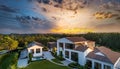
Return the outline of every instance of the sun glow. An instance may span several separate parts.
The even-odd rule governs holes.
[[[90,24],[92,19],[91,19],[93,16],[90,10],[90,9],[75,10],[73,11],[64,9],[56,8],[52,6],[42,5],[41,3],[40,7],[43,7],[47,9],[47,11],[43,13],[48,19],[49,20],[53,23],[55,24],[55,28],[54,26],[50,31],[54,33],[72,33],[70,34],[83,33],[92,32],[95,31],[87,27],[90,27]],[[47,13],[48,12],[50,13]]]
[[[94,30],[93,29],[81,28],[74,28],[68,29],[59,28],[55,29],[52,29],[51,32],[58,33],[62,33],[73,34],[77,34],[84,33],[93,32]]]

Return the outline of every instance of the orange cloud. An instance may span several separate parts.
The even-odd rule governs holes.
[[[81,28],[74,28],[70,29],[58,28],[54,28],[56,29],[51,29],[51,32],[56,33],[62,33],[73,34],[86,33],[90,32],[94,32],[94,30],[93,29]]]

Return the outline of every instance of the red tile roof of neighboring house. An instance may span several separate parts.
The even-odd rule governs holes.
[[[73,42],[78,42],[83,41],[87,41],[85,38],[81,37],[67,37],[65,38]]]
[[[48,48],[52,48],[57,47],[57,42],[48,42],[47,44]]]
[[[87,56],[89,58],[95,59],[101,61],[113,64],[115,64],[115,63],[120,57],[120,53],[116,52],[113,51],[108,48],[102,46],[100,47],[96,47],[94,51],[90,52]],[[99,55],[95,54],[95,53],[99,52],[103,54],[104,56]]]

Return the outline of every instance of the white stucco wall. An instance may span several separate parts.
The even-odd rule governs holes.
[[[88,52],[89,54],[92,50],[88,48],[87,50],[83,52],[79,52],[79,64],[83,66],[86,64],[86,57],[88,54]]]
[[[89,47],[84,53],[84,66],[86,63],[86,56],[92,51]]]
[[[43,47],[35,45],[29,48],[28,49],[28,53],[31,53],[31,51],[29,50],[34,49],[34,54],[33,55],[34,57],[38,56],[42,56],[42,49]],[[39,48],[40,48],[40,53],[36,53],[36,49]]]
[[[86,59],[83,52],[79,52],[79,62],[78,63],[83,66],[85,65],[85,59]]]
[[[69,43],[73,44],[74,43],[65,38],[60,38],[62,39],[58,39],[57,42],[57,55],[59,55],[59,51],[61,51],[60,46],[59,48],[59,43],[63,43],[63,46],[65,50],[65,45],[64,47],[65,43]],[[63,49],[62,52],[63,50],[63,56],[65,52]]]
[[[63,47],[64,47],[63,53],[64,53],[63,56],[66,60],[73,61],[71,59],[71,56],[69,56],[70,58],[68,59],[69,58],[65,58],[65,50],[67,51],[72,52],[78,53],[78,62],[79,64],[84,66],[86,62],[86,57],[89,52],[91,52],[91,49],[88,49],[84,52],[82,52],[74,50],[69,49],[65,49],[65,46],[64,48],[65,43],[68,43],[75,44],[69,40],[65,38],[60,38],[62,39],[58,39],[57,42],[57,53],[59,56],[59,52],[61,48],[59,47],[59,43],[63,43]],[[82,41],[81,43],[83,43]],[[80,42],[79,41],[79,43],[80,43]]]
[[[120,58],[119,58],[114,65],[114,69],[116,69],[120,68]]]

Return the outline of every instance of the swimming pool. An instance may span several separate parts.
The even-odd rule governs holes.
[[[32,61],[41,60],[46,59],[42,57],[34,57],[33,56]]]

